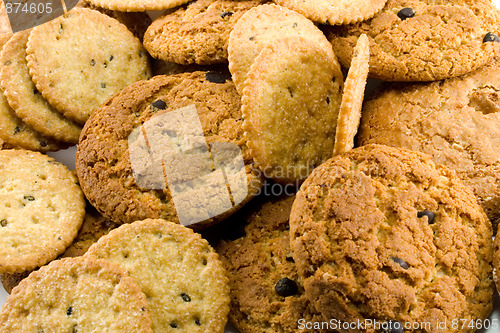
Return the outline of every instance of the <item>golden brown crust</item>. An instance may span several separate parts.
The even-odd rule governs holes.
[[[130,276],[135,279],[146,295],[149,302],[154,332],[202,333],[206,332],[223,333],[229,310],[229,292],[228,279],[217,254],[208,243],[192,230],[177,224],[163,220],[148,219],[124,225],[112,231],[90,247],[85,257],[94,257],[107,260],[127,271]]]
[[[119,268],[104,260],[78,257],[57,260],[31,274],[18,285],[7,299],[0,312],[0,330],[4,332],[66,332],[91,331],[152,333],[151,322],[146,298],[135,281]]]
[[[229,35],[239,18],[249,9],[263,3],[268,0],[199,0],[191,3],[186,7],[180,7],[176,10],[155,20],[149,27],[145,36],[144,46],[154,58],[186,65],[195,63],[203,65],[227,62],[227,51]]]
[[[325,317],[350,322],[372,318],[383,322],[390,320],[405,323],[430,323],[435,328],[438,321],[462,318],[468,320],[487,319],[492,309],[493,284],[491,265],[493,251],[491,225],[472,193],[459,179],[454,172],[443,166],[435,165],[427,155],[407,150],[378,145],[367,145],[333,158],[315,170],[302,186],[293,205],[290,219],[292,251],[300,273],[305,279],[304,286],[309,297]],[[474,332],[469,328],[462,330],[448,325],[445,332]],[[348,332],[374,332],[373,328],[362,329],[358,326]]]
[[[327,29],[326,33],[340,61],[345,67],[349,66],[357,39],[362,34],[367,34],[370,39],[371,58],[370,63],[370,77],[390,81],[434,81],[465,74],[489,62],[500,49],[500,43],[482,41],[488,32],[500,34],[499,24],[500,18],[499,10],[488,0],[469,1],[465,0],[445,1],[409,0],[389,0],[384,8],[371,19],[355,24]],[[415,16],[402,19],[397,14],[404,8],[412,8]]]
[[[103,215],[118,223],[127,223],[146,218],[161,218],[173,221],[179,221],[169,188],[153,190],[139,187],[135,181],[129,154],[128,139],[132,131],[156,115],[162,115],[173,110],[192,105],[196,106],[207,143],[222,142],[234,143],[241,148],[248,182],[248,194],[241,204],[245,203],[259,191],[262,181],[261,175],[255,172],[251,165],[253,161],[248,153],[241,128],[240,98],[227,74],[220,73],[215,74],[224,79],[224,83],[216,83],[206,80],[213,72],[196,72],[169,76],[157,76],[147,81],[138,82],[126,88],[93,113],[82,131],[76,157],[76,167],[82,188],[90,201]],[[220,215],[193,226],[199,228],[223,219],[226,215]],[[158,100],[165,102],[165,110],[160,110],[151,105]],[[233,209],[239,209],[238,204]],[[233,210],[225,213],[230,214]]]
[[[222,241],[216,249],[230,277],[231,301],[230,322],[240,331],[246,333],[279,333],[312,332],[312,330],[299,329],[299,320],[303,319],[308,322],[322,321],[322,317],[317,312],[309,301],[305,293],[291,254],[289,238],[289,227],[288,220],[295,195],[288,196],[284,195],[278,198],[270,198],[260,197],[256,199],[231,219],[238,219],[234,223],[244,222],[246,235],[233,241]],[[297,286],[297,293],[289,296],[278,295],[275,289],[276,284],[283,278],[291,279]]]
[[[434,162],[445,165],[455,170],[464,183],[472,189],[495,227],[500,219],[500,89],[500,58],[468,75],[457,78],[427,84],[391,85],[387,86],[365,104],[358,137],[358,144],[378,143],[420,151],[431,155]]]

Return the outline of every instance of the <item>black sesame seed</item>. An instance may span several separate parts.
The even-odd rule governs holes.
[[[106,88],[106,83],[101,83],[101,88]]]
[[[78,333],[77,324],[75,324],[72,329],[72,333]]]
[[[68,307],[66,312],[67,316],[70,316],[72,313],[72,307],[70,307],[72,306]]]
[[[146,309],[145,307],[142,307],[140,310],[144,312]]]
[[[103,64],[104,68],[107,68],[107,62],[104,62]]]
[[[0,219],[0,226],[4,227],[8,225],[6,224],[8,224],[6,219],[2,219],[1,221]]]
[[[40,146],[42,147],[46,147],[47,146],[47,142],[43,141],[40,141]]]
[[[428,220],[428,224],[433,224],[434,222],[435,217],[435,213],[430,211],[425,210],[417,213],[417,217],[420,218],[427,216]]]
[[[394,262],[398,264],[404,269],[408,269],[409,267],[408,263],[407,263],[403,260],[399,258],[395,257],[391,257],[391,258]]]
[[[292,26],[294,28],[296,28],[298,25],[295,21]]]
[[[195,324],[199,326],[201,326],[201,323],[199,319],[197,317],[195,320]]]
[[[398,17],[402,20],[404,20],[408,18],[411,18],[415,16],[415,11],[411,8],[403,8],[397,13]]]
[[[295,262],[293,258],[294,257],[286,257],[286,261],[289,262],[294,263]]]
[[[160,99],[156,100],[156,101],[152,103],[152,106],[156,108],[161,110],[165,110],[167,106],[166,102]]]
[[[327,105],[328,104],[330,104],[330,99],[328,95],[326,98]]]
[[[292,280],[287,278],[283,278],[276,283],[275,288],[276,293],[280,296],[286,297],[296,295],[298,292],[298,287],[295,281]]]
[[[256,37],[253,36],[249,37],[249,40],[253,41],[255,38]]]
[[[182,294],[180,295],[183,301],[186,302],[190,302],[191,300],[190,296],[184,293],[180,293]]]
[[[35,95],[39,93],[39,91],[35,88],[33,91],[34,96]]]
[[[14,134],[16,134],[20,132],[20,127],[16,126],[14,129]]]
[[[224,11],[226,12],[222,12],[220,15],[222,19],[223,17],[223,19],[227,17],[229,17],[233,15],[233,12],[229,11]]]
[[[35,199],[34,197],[30,195],[26,195],[25,197],[24,195],[24,199],[30,201],[34,201]]]
[[[490,32],[488,32],[483,39],[483,43],[490,42],[500,42],[500,38],[497,35]]]
[[[170,323],[170,326],[173,328],[177,328],[178,327],[176,323],[172,322],[174,323]]]
[[[95,60],[93,59],[91,59],[90,64],[91,66],[95,66]]]
[[[223,73],[216,71],[210,71],[206,73],[206,78],[208,82],[222,84],[226,82],[226,77]]]
[[[111,62],[114,58],[114,56],[112,55],[110,55],[109,59]]]

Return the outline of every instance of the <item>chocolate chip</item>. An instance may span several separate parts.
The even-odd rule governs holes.
[[[66,312],[67,316],[70,316],[72,313],[72,307],[70,307],[72,306],[68,307]]]
[[[206,78],[208,82],[222,84],[226,82],[226,77],[223,73],[216,71],[210,71],[206,73]]]
[[[483,43],[488,42],[500,42],[500,38],[497,35],[490,32],[488,32],[483,39]]]
[[[181,293],[181,297],[184,302],[190,302],[191,300],[190,296],[184,293]]]
[[[35,199],[34,197],[30,195],[26,195],[25,197],[24,195],[24,199],[30,201],[34,201]]]
[[[408,263],[407,263],[403,260],[399,258],[395,257],[391,257],[391,258],[394,262],[398,264],[404,269],[408,269],[409,267]]]
[[[286,297],[296,295],[298,292],[298,287],[295,281],[292,280],[288,278],[283,278],[276,283],[275,288],[276,293],[280,296]]]
[[[0,219],[0,226],[4,227],[8,225],[6,224],[8,224],[6,219],[2,219],[1,221]]]
[[[295,262],[293,258],[294,257],[289,256],[291,257],[286,257],[286,261],[289,262],[294,263]]]
[[[430,211],[425,210],[417,213],[417,217],[420,218],[427,216],[428,220],[428,224],[433,224],[434,222],[435,217],[435,213]]]
[[[161,110],[165,110],[167,106],[166,102],[160,99],[156,100],[156,101],[152,103],[152,106],[156,108]]]
[[[402,9],[397,13],[398,17],[402,20],[404,20],[408,18],[411,18],[415,16],[415,11],[411,8],[407,7]]]
[[[220,14],[221,18],[229,17],[233,15],[233,12],[229,11],[224,11],[226,12],[223,12]]]

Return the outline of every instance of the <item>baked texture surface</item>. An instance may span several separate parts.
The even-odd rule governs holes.
[[[242,100],[243,126],[248,146],[258,168],[268,177],[279,182],[290,183],[303,181],[313,169],[333,155],[336,124],[342,96],[343,76],[334,56],[332,57],[317,42],[301,37],[295,36],[282,38],[265,46],[253,62],[243,86]]]
[[[85,211],[85,203],[81,189],[77,184],[76,178],[64,165],[41,153],[23,150],[0,150],[0,167],[2,171],[0,175],[0,239],[2,243],[0,247],[0,273],[12,273],[32,270],[45,264],[54,259],[60,254],[71,244],[83,222]]]
[[[90,202],[105,216],[117,223],[128,223],[147,218],[161,218],[172,221],[179,221],[171,190],[160,185],[165,181],[160,170],[158,184],[148,183],[147,176],[151,174],[154,181],[155,166],[144,156],[144,169],[134,174],[130,156],[130,150],[141,146],[129,146],[129,138],[132,132],[151,119],[162,119],[168,112],[195,105],[199,119],[207,144],[226,143],[239,147],[243,158],[248,190],[244,198],[230,210],[220,216],[215,216],[195,225],[201,228],[218,221],[252,198],[260,189],[262,182],[262,175],[252,168],[253,160],[249,154],[243,136],[240,99],[230,78],[228,73],[214,72],[194,72],[168,76],[156,76],[149,80],[130,85],[96,111],[87,122],[82,133],[76,156],[76,168],[82,188]],[[204,164],[199,167],[197,156],[203,155],[200,149],[200,154],[189,154],[193,161],[182,161],[185,171],[180,175],[190,181],[191,174],[194,178],[201,173],[210,172]],[[160,150],[165,141],[155,140]],[[183,201],[186,205],[191,202],[190,197]],[[186,123],[184,127],[189,128],[192,124]]]
[[[57,110],[50,105],[42,96],[31,79],[27,65],[26,58],[26,46],[31,30],[25,30],[14,35],[4,46],[0,55],[1,68],[0,73],[1,86],[9,104],[19,118],[35,130],[53,139],[73,144],[77,144],[81,127],[65,117]]]
[[[249,10],[238,20],[230,34],[228,48],[228,53],[229,69],[232,75],[233,80],[239,93],[242,94],[243,85],[246,79],[249,70],[255,59],[263,48],[270,44],[274,44],[278,39],[289,36],[300,36],[311,40],[320,44],[320,48],[331,58],[335,58],[332,49],[324,35],[313,23],[302,15],[295,12],[284,7],[273,4],[263,4]],[[332,66],[339,66],[337,59],[333,59],[336,64]]]
[[[127,85],[139,80],[148,79],[151,73],[148,57],[140,42],[125,26],[114,19],[95,10],[77,7],[66,14],[43,25],[35,27],[30,34],[27,46],[27,62],[30,75],[37,88],[48,102],[67,117],[81,124],[87,120],[91,112]],[[85,43],[80,42],[85,37]]]
[[[291,209],[295,196],[282,196],[278,198],[258,197],[230,219],[236,218],[245,224],[245,235],[232,241],[224,240],[219,243],[216,249],[230,277],[231,299],[230,321],[241,333],[251,333],[312,332],[312,330],[299,329],[299,320],[302,319],[306,322],[316,322],[323,321],[306,296],[291,253],[289,238],[289,226],[288,222]],[[288,279],[287,283],[294,291],[287,293],[285,289],[278,294],[275,286],[284,279]]]
[[[135,281],[124,272],[105,260],[78,257],[57,260],[31,274],[16,287],[8,297],[0,312],[0,329],[5,332],[110,332],[127,332],[152,333],[151,322],[146,298]]]
[[[276,3],[300,13],[313,21],[320,23],[334,25],[343,25],[365,20],[371,17],[384,6],[387,0],[342,0],[338,1],[320,0],[272,0]]]
[[[202,65],[227,62],[227,52],[229,35],[239,18],[249,9],[267,1],[265,0],[199,0],[182,7],[155,20],[149,27],[145,36],[144,46],[154,58],[186,65],[195,63]]]
[[[127,271],[130,276],[136,280],[145,294],[150,306],[154,332],[183,332],[187,333],[204,332],[222,333],[227,320],[227,314],[229,310],[229,292],[228,279],[217,254],[206,241],[190,229],[171,222],[148,219],[124,225],[112,231],[90,247],[85,257],[89,256],[107,260]]]
[[[494,226],[498,225],[500,217],[499,209],[500,205],[500,129],[500,58],[468,75],[439,82],[425,84],[387,85],[364,105],[358,140],[359,145],[375,143],[421,151],[430,155],[435,163],[443,164],[455,170],[464,183],[472,189]]]
[[[488,33],[499,34],[500,12],[490,0],[469,1],[465,0],[448,1],[442,0],[435,1],[421,0],[389,0],[383,9],[370,19],[359,23],[338,27],[326,28],[327,37],[332,43],[335,52],[343,66],[349,67],[357,38],[362,34],[367,34],[370,40],[371,57],[370,62],[370,77],[390,81],[434,81],[465,74],[489,62],[500,50],[500,43],[482,41]]]
[[[437,323],[462,318],[468,321],[487,318],[492,310],[493,283],[491,263],[493,253],[491,224],[472,193],[450,169],[433,163],[428,155],[407,150],[378,145],[366,145],[331,159],[315,170],[302,186],[293,205],[290,220],[291,248],[309,298],[325,317],[350,322],[371,318],[383,322],[416,323],[429,323],[434,330]],[[448,326],[445,332],[474,332],[475,329]],[[374,327],[357,328],[348,332],[375,332]]]

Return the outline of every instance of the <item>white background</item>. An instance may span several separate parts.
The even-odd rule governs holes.
[[[70,169],[74,169],[74,158],[75,148],[73,147],[63,151],[48,154],[67,165]],[[500,326],[500,304],[497,296],[495,302],[495,309],[490,317],[491,321],[497,321]],[[0,306],[4,303],[6,298],[8,294],[4,290],[2,286],[0,286]],[[486,333],[500,333],[500,328],[498,329],[481,330],[477,332]],[[225,333],[237,333],[238,331],[233,328],[229,326],[225,329]],[[493,1],[500,9],[500,0],[493,0]]]

